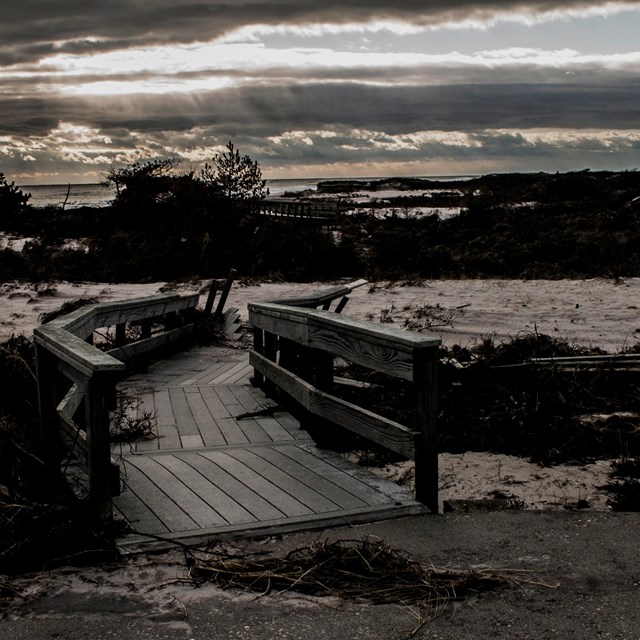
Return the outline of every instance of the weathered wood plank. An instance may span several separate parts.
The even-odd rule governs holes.
[[[159,449],[175,449],[181,446],[180,436],[173,411],[168,389],[163,389],[155,392],[153,401],[155,410],[157,414],[157,423],[158,445]]]
[[[205,476],[215,478],[215,484],[236,502],[241,505],[257,520],[271,520],[283,517],[283,512],[278,509],[256,492],[215,462],[206,452],[178,454],[179,458],[183,459]]]
[[[142,354],[150,352],[177,341],[184,339],[192,333],[194,328],[192,324],[187,325],[154,335],[150,337],[128,344],[116,347],[106,352],[108,354],[122,361],[129,360]]]
[[[153,463],[152,459],[141,456],[132,456],[124,459],[126,484],[134,488],[136,493],[145,504],[170,532],[192,530],[198,527],[196,521],[188,515],[179,502],[177,496],[171,496],[161,489],[155,481],[155,474],[148,470],[149,462]],[[144,473],[138,466],[141,460],[147,469]]]
[[[133,529],[141,533],[160,534],[169,533],[169,529],[145,503],[132,488],[127,487],[115,501],[114,506],[119,513],[124,517]]]
[[[175,475],[183,483],[187,486],[216,512],[224,522],[236,524],[255,521],[255,517],[242,506],[217,486],[217,479],[210,469],[208,474],[204,475],[195,467],[190,464],[194,456],[175,456],[157,456],[156,460]]]
[[[342,488],[370,506],[388,504],[390,500],[388,496],[375,489],[369,483],[365,482],[354,475],[354,465],[336,454],[331,454],[326,451],[321,452],[313,445],[286,447],[279,447],[278,451],[283,455],[289,456],[297,461],[305,467]]]
[[[294,439],[293,435],[279,423],[277,419],[270,417],[262,417],[254,419],[266,435],[274,442],[289,441]]]
[[[193,387],[189,390],[193,392],[186,395],[193,416],[196,422],[203,442],[203,446],[217,446],[226,444],[225,440],[214,417],[212,415],[208,405],[202,395],[200,387]]]
[[[172,454],[157,454],[153,456],[137,456],[130,459],[132,464],[146,475],[159,488],[167,495],[171,497],[198,527],[214,526],[225,522],[223,518],[208,504],[188,486],[184,483],[180,477],[171,472],[172,460]],[[159,518],[164,520],[165,514],[156,512]]]
[[[183,388],[169,387],[169,395],[176,425],[181,436],[200,435],[199,429],[193,416]]]
[[[294,447],[287,447],[287,456],[280,448],[270,447],[263,447],[253,452],[282,471],[295,478],[304,478],[305,484],[309,486],[336,505],[341,509],[349,509],[365,506],[366,502],[355,495],[345,490],[341,485],[344,480],[344,473],[341,478],[337,478],[338,474],[332,474],[333,478],[339,482],[335,483],[326,475],[328,465],[314,465],[313,469],[301,463],[304,457],[297,458],[298,449]]]
[[[89,378],[95,372],[120,372],[126,369],[126,365],[115,358],[104,353],[63,329],[46,325],[34,329],[34,338],[36,342],[59,359],[70,365],[84,376]]]
[[[315,387],[261,355],[251,351],[250,354],[250,364],[258,371],[284,391],[304,407],[309,408],[310,396]]]
[[[313,514],[313,510],[276,484],[267,479],[253,468],[251,463],[247,464],[230,454],[233,450],[225,450],[223,451],[205,451],[202,455],[210,459],[270,503],[288,517]],[[251,511],[251,505],[247,504],[246,508]]]
[[[272,485],[278,487],[316,513],[338,510],[338,505],[311,487],[306,483],[311,483],[316,476],[308,471],[298,476],[292,476],[260,456],[260,449],[229,449],[226,453],[245,464],[268,480]]]
[[[407,427],[362,408],[315,389],[311,395],[309,410],[317,416],[335,423],[408,458],[413,457],[415,432]]]

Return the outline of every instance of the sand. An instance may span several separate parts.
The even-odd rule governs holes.
[[[486,336],[499,340],[537,331],[613,352],[635,344],[640,337],[640,320],[638,316],[640,277],[617,281],[604,279],[543,281],[483,280],[441,280],[403,286],[379,283],[362,287],[352,293],[345,313],[354,318],[379,322],[381,318],[400,328],[416,306],[440,305],[447,322],[430,330],[447,345],[458,344],[467,346]],[[588,504],[591,509],[607,510],[606,495],[600,487],[606,482],[610,464],[607,460],[584,466],[564,465],[545,468],[511,456],[469,452],[461,455],[440,454],[440,486],[443,500],[466,500],[508,496],[513,506],[538,509],[563,509]],[[11,334],[30,333],[43,313],[59,308],[64,302],[81,298],[95,298],[106,301],[151,295],[162,290],[205,291],[206,281],[194,281],[168,286],[164,283],[126,284],[83,283],[77,284],[62,282],[36,284],[9,282],[0,285],[0,341],[6,340]],[[245,320],[247,302],[309,294],[328,285],[319,283],[298,284],[278,283],[243,284],[239,281],[232,289],[227,305],[240,308]],[[378,472],[399,479],[406,471],[403,465],[394,465]]]

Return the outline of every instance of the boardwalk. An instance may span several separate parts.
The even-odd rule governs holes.
[[[332,452],[318,449],[293,416],[279,407],[248,382],[252,372],[246,351],[215,347],[207,347],[181,353],[170,359],[156,363],[145,373],[130,377],[121,385],[129,394],[142,400],[142,410],[155,411],[157,418],[157,438],[114,448],[114,456],[120,460],[125,480],[124,492],[114,502],[116,511],[129,522],[134,532],[121,539],[123,547],[134,548],[154,536],[191,541],[224,535],[267,534],[307,528],[321,528],[424,512],[424,508],[412,495],[390,482],[383,481]]]

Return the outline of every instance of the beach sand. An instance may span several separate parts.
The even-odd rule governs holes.
[[[536,331],[612,352],[634,345],[639,338],[640,277],[619,281],[601,279],[544,281],[484,280],[441,280],[403,286],[387,283],[366,285],[354,291],[344,313],[354,318],[376,322],[383,318],[399,328],[414,308],[426,305],[440,305],[449,321],[446,326],[432,328],[430,333],[440,337],[444,344],[468,346],[486,336],[501,340]],[[588,504],[590,509],[607,510],[606,495],[601,487],[606,483],[610,462],[602,461],[582,466],[566,465],[543,467],[512,456],[469,452],[462,454],[440,454],[441,500],[476,500],[507,496],[512,506],[539,509],[565,509]],[[161,290],[186,291],[206,291],[206,280],[167,285],[166,283],[118,284],[52,282],[35,284],[11,282],[0,284],[0,340],[6,340],[11,334],[29,333],[39,324],[41,315],[58,308],[66,301],[87,298],[109,301],[151,295]],[[305,295],[330,285],[319,283],[302,284],[266,282],[245,284],[238,281],[232,289],[226,306],[239,307],[245,320],[247,302]],[[377,472],[396,479],[407,476],[407,463],[385,467]]]

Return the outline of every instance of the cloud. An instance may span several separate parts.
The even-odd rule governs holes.
[[[590,49],[584,20],[570,43],[557,36],[546,41],[548,24],[525,41],[486,29],[497,22],[531,24],[579,15],[610,15],[635,8],[634,21],[640,16],[640,1],[604,2],[581,0],[433,0],[332,2],[239,0],[229,1],[131,0],[93,1],[7,0],[0,28],[0,167],[7,174],[39,176],[78,173],[95,178],[110,167],[141,157],[177,157],[195,165],[209,159],[230,139],[265,165],[266,171],[341,173],[391,169],[421,172],[433,162],[471,167],[485,158],[488,170],[502,162],[504,167],[529,166],[546,159],[598,166],[585,158],[639,165],[640,152],[634,132],[639,129],[640,54],[631,31],[617,49]],[[438,35],[438,44],[429,49],[430,36]]]
[[[0,22],[0,64],[34,61],[56,52],[69,54],[121,50],[125,44],[129,47],[143,47],[157,44],[207,42],[251,25],[292,26],[359,24],[383,21],[422,26],[449,23],[476,24],[494,20],[498,17],[523,17],[531,20],[543,15],[560,16],[570,13],[590,12],[609,13],[625,8],[640,6],[637,0],[622,0],[604,3],[596,0],[520,0],[409,0],[393,3],[384,0],[357,0],[348,3],[331,0],[298,0],[294,2],[269,2],[262,0],[211,1],[181,0],[112,0],[108,2],[64,0],[29,0],[5,0],[3,7],[5,19]]]

